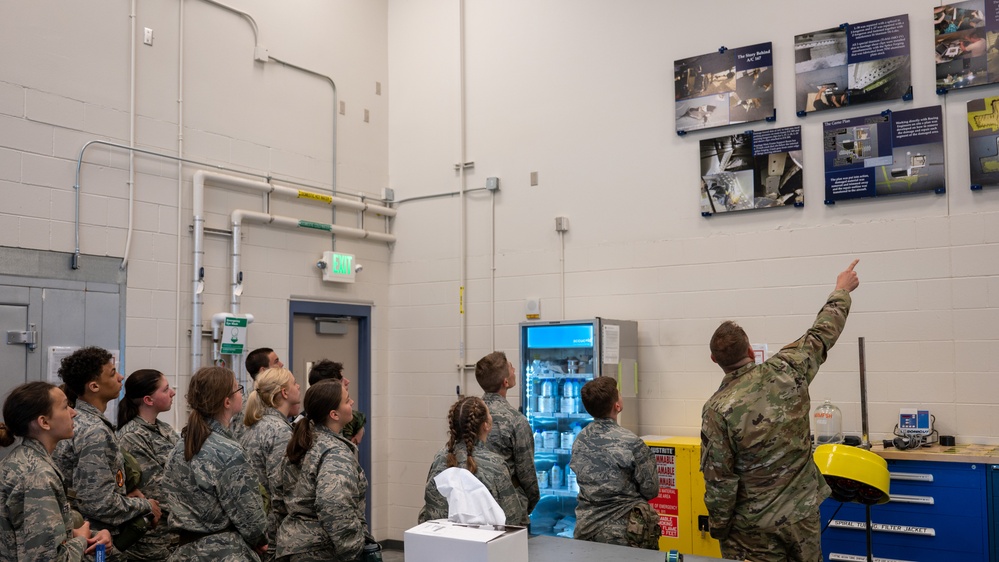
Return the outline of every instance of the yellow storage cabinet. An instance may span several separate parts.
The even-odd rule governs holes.
[[[663,534],[658,542],[661,551],[676,550],[683,554],[713,557],[721,557],[719,542],[711,538],[708,532],[699,530],[699,517],[702,527],[706,528],[707,510],[704,503],[705,483],[699,468],[700,456],[700,439],[696,437],[677,437],[652,435],[642,437],[651,449],[656,461],[659,478],[659,496],[649,502],[659,514]]]

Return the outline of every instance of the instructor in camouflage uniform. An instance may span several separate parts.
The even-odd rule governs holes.
[[[573,445],[570,467],[576,474],[579,490],[574,535],[575,539],[656,550],[661,533],[658,514],[648,502],[659,493],[659,481],[654,458],[648,446],[632,432],[618,425],[617,418],[623,406],[615,377],[600,376],[586,383],[579,393],[585,408],[595,419],[582,430]]]
[[[808,387],[844,328],[851,303],[850,292],[858,287],[859,281],[854,269],[859,259],[837,276],[836,285],[811,328],[798,340],[788,345],[764,363],[757,365],[746,333],[735,322],[725,321],[715,332],[710,342],[711,358],[725,373],[719,390],[705,403],[702,413],[702,449],[701,466],[706,482],[705,502],[709,512],[710,534],[721,541],[721,552],[724,558],[762,562],[794,561],[822,562],[819,505],[829,494],[829,488],[812,459],[809,426],[810,397]]]
[[[492,416],[493,428],[489,433],[486,448],[502,457],[512,478],[513,486],[517,493],[520,505],[515,513],[507,513],[508,523],[524,525],[529,524],[529,516],[540,499],[540,495],[534,459],[534,438],[527,418],[509,404],[506,396],[509,389],[516,387],[517,381],[514,367],[503,352],[493,352],[480,359],[476,364],[475,376],[478,383],[486,393],[482,397]]]

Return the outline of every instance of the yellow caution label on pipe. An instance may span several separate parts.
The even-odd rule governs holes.
[[[298,198],[309,199],[318,201],[330,204],[332,203],[332,196],[316,193],[310,192],[303,190],[298,190]]]
[[[464,293],[464,288],[463,286],[459,288],[459,314],[464,314],[464,301],[463,297]]]

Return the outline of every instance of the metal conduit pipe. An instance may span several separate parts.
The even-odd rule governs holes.
[[[192,288],[191,359],[192,374],[201,366],[202,356],[200,341],[203,301],[201,294],[204,288],[204,193],[206,180],[214,184],[241,188],[265,194],[274,194],[334,205],[341,205],[364,211],[374,212],[389,217],[396,216],[397,211],[390,208],[321,194],[317,194],[224,174],[200,170],[193,176],[193,213],[194,235]],[[251,211],[236,210],[232,213],[234,249],[233,256],[233,292],[240,285],[238,257],[239,247],[237,221],[240,225],[245,220],[289,228],[309,228],[360,239],[366,239],[393,244],[397,240],[394,235],[335,225],[329,225]],[[238,295],[234,294],[230,304],[234,312],[238,312]]]
[[[301,228],[319,232],[328,232],[354,238],[367,238],[390,243],[396,240],[395,236],[386,234],[368,232],[358,229],[301,220],[293,218],[246,210],[236,210],[231,213],[232,237],[230,314],[237,315],[241,312],[239,300],[242,294],[241,249],[240,237],[243,223],[250,222],[287,228]],[[217,313],[213,318],[213,335],[215,328]],[[213,345],[213,361],[217,356]]]

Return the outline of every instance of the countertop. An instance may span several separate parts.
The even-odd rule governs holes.
[[[944,462],[999,464],[999,445],[960,444],[946,447],[935,444],[928,447],[921,447],[917,449],[903,450],[892,448],[885,448],[880,443],[872,446],[871,451],[888,460],[911,460]]]
[[[620,562],[663,562],[666,552],[610,545],[600,543],[556,537],[535,535],[528,538],[528,553],[530,562],[562,562],[569,560],[576,562],[605,562],[609,561]],[[717,562],[723,559],[684,554],[684,562]]]

